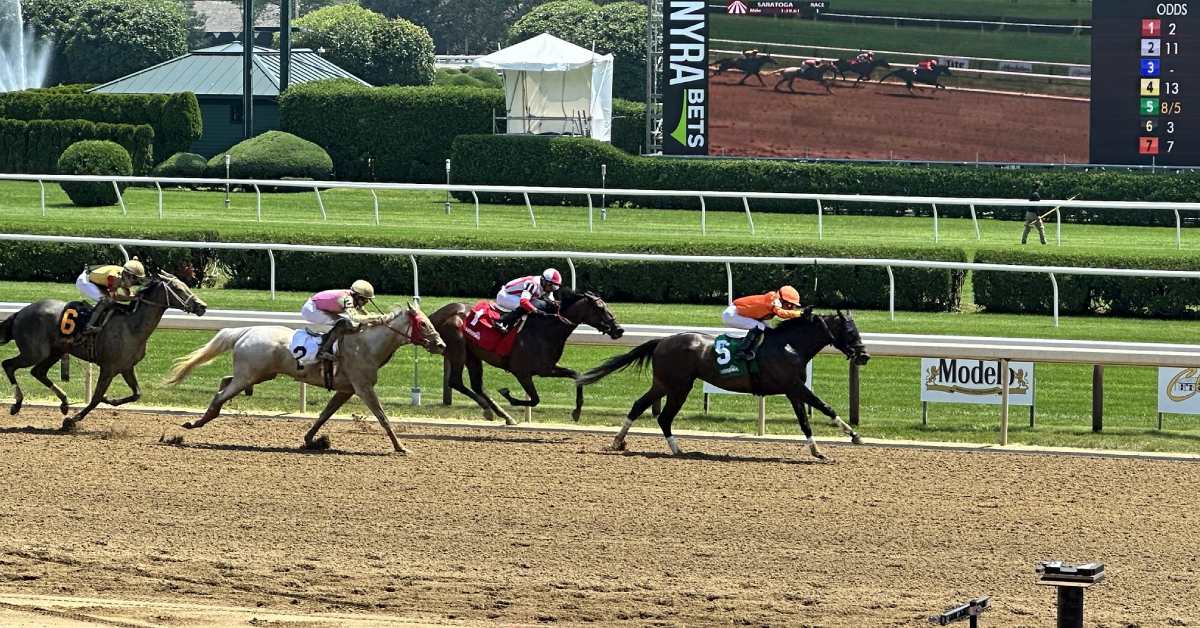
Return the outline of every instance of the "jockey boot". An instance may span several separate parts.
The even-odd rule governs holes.
[[[81,332],[81,336],[86,337],[96,334],[103,326],[111,316],[113,303],[110,299],[105,298],[98,301],[91,314],[86,327]]]
[[[759,328],[754,328],[749,331],[743,339],[743,342],[735,357],[743,360],[747,362],[753,361],[756,357],[756,352],[764,336],[764,330]]]
[[[323,337],[317,353],[317,359],[331,362],[335,360],[336,356],[333,352],[333,346],[335,342],[343,336],[351,325],[351,321],[344,319],[339,319],[327,333]]]
[[[505,313],[499,320],[494,323],[494,327],[502,334],[507,334],[514,325],[516,325],[524,314],[524,311],[520,309],[515,309]]]

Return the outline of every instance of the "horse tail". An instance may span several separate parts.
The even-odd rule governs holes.
[[[0,345],[7,343],[12,339],[12,334],[13,316],[10,316],[0,323]]]
[[[645,342],[627,353],[610,359],[599,366],[590,370],[576,378],[576,385],[581,386],[588,385],[596,382],[611,374],[624,369],[632,365],[637,364],[639,368],[644,368],[645,364],[651,360],[654,352],[660,342],[659,338]]]
[[[252,328],[249,327],[223,329],[218,332],[207,344],[176,360],[175,364],[171,371],[170,377],[164,383],[168,385],[175,385],[187,378],[194,369],[210,362],[223,353],[232,349],[235,343],[247,332]]]

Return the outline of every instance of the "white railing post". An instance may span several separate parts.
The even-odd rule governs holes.
[[[817,199],[818,221],[817,220],[818,234],[818,239],[823,241],[823,207],[821,199]]]
[[[536,220],[535,216],[528,193],[529,192],[524,192],[523,195],[528,211],[531,222],[532,228],[537,228]]]
[[[575,292],[577,288],[576,275],[576,269],[574,264],[573,259],[568,257],[567,260],[569,268],[571,279],[571,290]]]
[[[45,187],[43,182],[39,178],[38,182],[40,189],[40,197],[41,213],[42,217],[47,217],[47,212],[45,196]]]
[[[593,232],[593,207],[592,198],[591,194],[587,194],[588,210],[588,229],[589,233]]]
[[[307,384],[301,381],[300,386],[300,413],[303,414],[307,412]]]
[[[155,186],[157,191],[158,211],[158,215],[160,220],[164,218],[164,214],[163,193],[160,183],[157,181],[155,181]]]
[[[1178,209],[1174,209],[1174,213],[1176,224],[1176,239],[1177,249],[1182,249],[1181,234],[1181,217]]]
[[[731,264],[726,261],[725,266],[727,277],[727,286],[728,304],[732,305],[734,300],[733,283]]]
[[[375,224],[377,226],[381,225],[380,216],[380,211],[378,195],[373,187],[371,191],[373,198],[373,212]]]
[[[1056,278],[1054,273],[1049,273],[1052,285],[1053,301],[1053,321],[1055,327],[1059,327],[1059,289]]]
[[[127,207],[117,181],[113,180],[112,183],[114,190],[116,194],[121,207],[123,216],[127,216]]]
[[[699,197],[701,208],[701,229],[702,235],[706,235],[706,204],[703,194]]]
[[[477,193],[473,190],[471,193],[473,197],[475,210],[475,225],[477,228],[480,227],[480,204],[479,199]]]
[[[409,255],[410,262],[412,267],[413,275],[413,291],[414,299],[419,302],[420,298],[418,264],[414,255]]]
[[[325,205],[319,187],[314,186],[313,189],[316,195],[318,202],[322,218],[322,220],[327,220],[327,215]]]
[[[273,252],[273,250],[269,249],[267,251],[269,260],[270,274],[270,292],[272,301],[276,299],[276,264]]]
[[[130,256],[128,252],[123,244],[118,244],[118,248],[123,257],[125,262],[127,262],[130,260]]]
[[[749,226],[750,231],[751,235],[755,235],[755,226],[752,217],[747,197],[742,197],[744,207]]]
[[[933,220],[933,226],[934,242],[938,243],[940,239],[939,226],[939,220],[938,211],[936,203],[932,204]]]
[[[1055,209],[1056,221],[1056,246],[1062,246],[1061,235],[1062,224],[1061,217],[1061,211],[1060,207]]]
[[[446,185],[447,185],[446,193],[444,204],[444,210],[446,215],[451,215],[451,194],[449,187],[451,184],[451,160],[447,158],[445,162]]]
[[[977,241],[981,239],[981,232],[980,227],[978,223],[976,210],[974,204],[970,204],[970,209],[972,221],[976,235]]]
[[[886,269],[889,281],[889,310],[890,320],[895,321],[895,283],[893,270],[891,266],[887,266]]]
[[[256,220],[261,223],[262,220],[261,197],[260,188],[258,184],[254,184],[253,187],[255,191],[256,199]]]

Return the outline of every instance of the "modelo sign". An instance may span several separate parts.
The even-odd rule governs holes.
[[[921,401],[943,403],[1001,404],[1001,394],[1000,365],[998,361],[933,358],[921,358]],[[1033,362],[1009,362],[1008,376],[1009,400],[1010,405],[1030,406],[1034,404]]]
[[[1162,413],[1185,414],[1200,414],[1200,368],[1195,367],[1187,368],[1159,367],[1158,372],[1158,412]]]

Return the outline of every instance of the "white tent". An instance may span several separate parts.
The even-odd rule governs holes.
[[[587,135],[601,141],[611,141],[612,109],[612,55],[600,55],[545,33],[475,60],[472,66],[500,70],[504,73],[508,121],[507,128],[509,134],[566,134]]]

